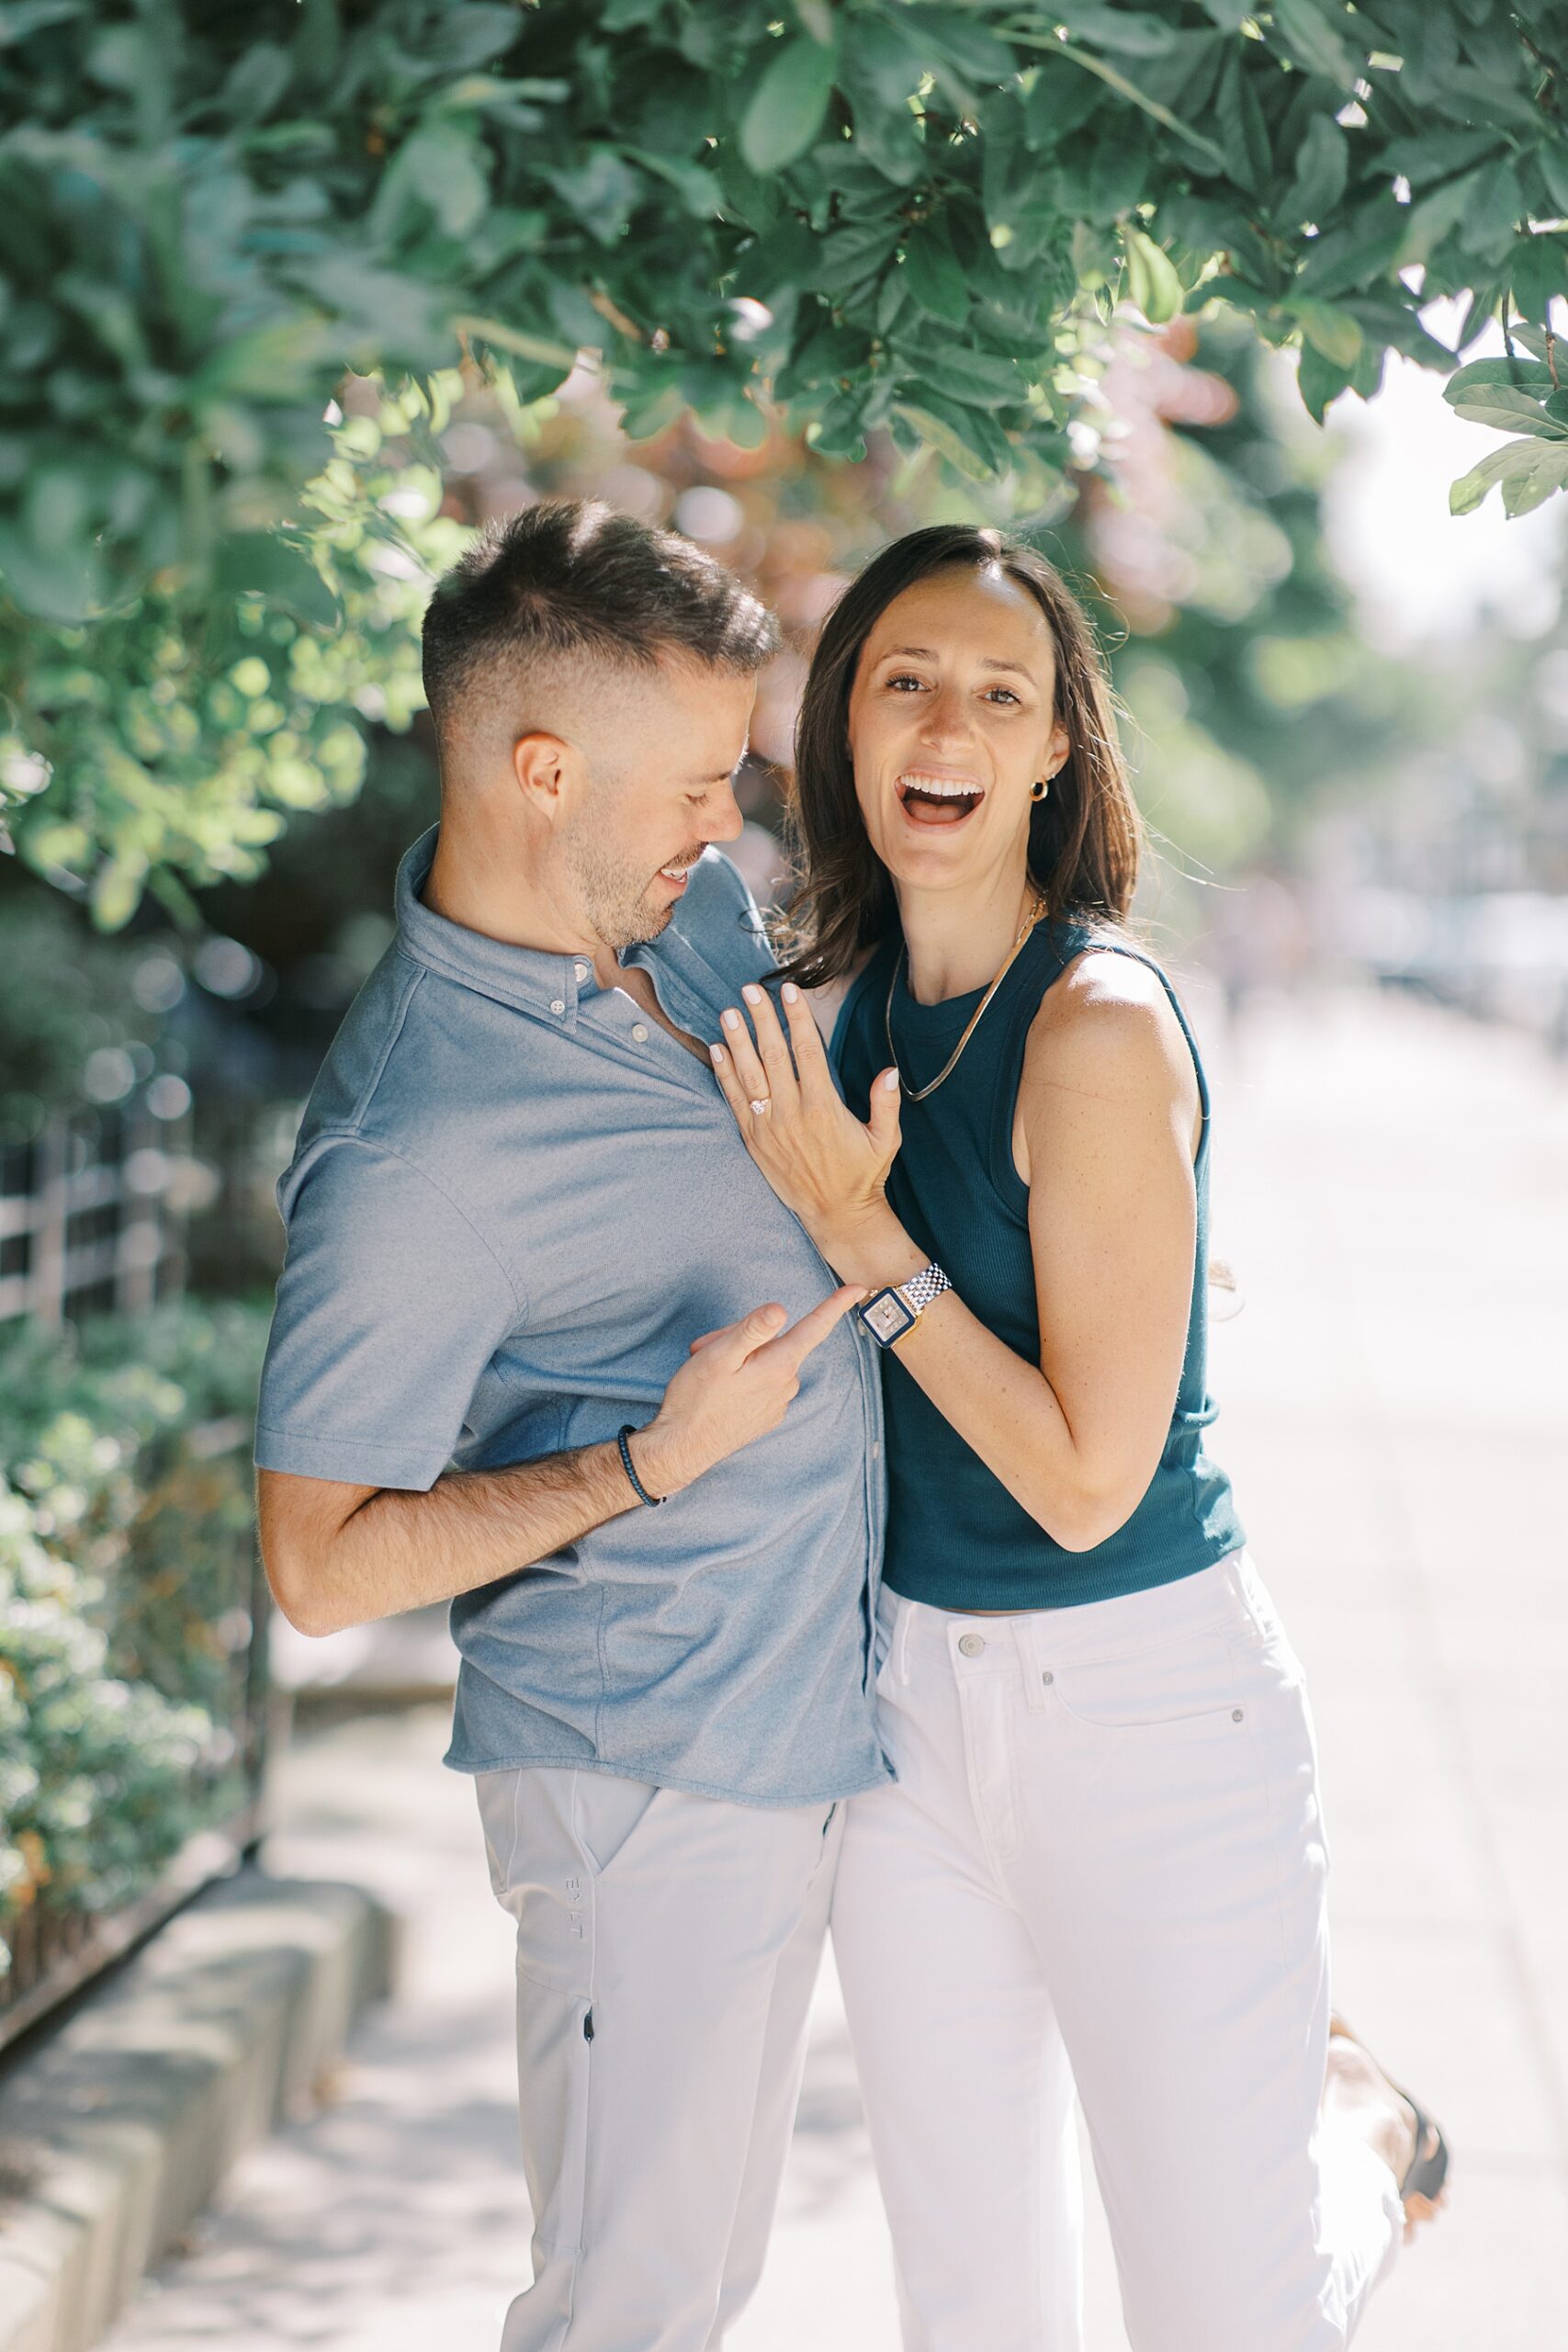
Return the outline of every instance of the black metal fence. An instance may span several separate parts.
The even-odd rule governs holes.
[[[238,1412],[181,1431],[176,1464],[161,1455],[145,1501],[148,1527],[132,1532],[135,1567],[121,1562],[122,1597],[142,1591],[152,1546],[153,1573],[165,1565],[156,1549],[166,1529],[172,1545],[195,1528],[208,1581],[223,1589],[224,1603],[190,1633],[203,1645],[206,1708],[218,1729],[212,1754],[188,1783],[194,1832],[128,1900],[106,1908],[92,1887],[59,1893],[46,1873],[26,1905],[0,1917],[11,1965],[0,1977],[0,2050],[12,2042],[141,1939],[202,1886],[231,1869],[259,1838],[269,1708],[266,1650],[268,1595],[248,1524],[244,1493],[251,1423]],[[0,1326],[13,1334],[94,1327],[104,1314],[134,1317],[181,1295],[186,1272],[186,1218],[215,1190],[215,1179],[189,1155],[189,1094],[181,1080],[144,1083],[119,1104],[52,1118],[31,1145],[0,1149]],[[20,1641],[8,1642],[5,1608],[0,1605],[0,1676],[16,1671]],[[165,1566],[176,1582],[186,1573],[177,1552]],[[0,1470],[14,1478],[20,1465],[6,1461]]]

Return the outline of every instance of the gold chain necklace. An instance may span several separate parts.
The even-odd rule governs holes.
[[[1037,898],[1022,924],[1010,954],[996,975],[965,1027],[946,1064],[934,1079],[919,1090],[909,1086],[899,1070],[901,1091],[906,1101],[920,1102],[937,1090],[953,1071],[984,1014],[1036,925],[1047,911],[1044,899]],[[891,1010],[897,983],[907,955],[907,946],[901,946],[890,979],[885,1008],[885,1031],[888,1052],[896,1067],[899,1064],[891,1027]]]

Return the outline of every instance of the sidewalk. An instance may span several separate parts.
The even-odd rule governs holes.
[[[1568,1819],[1568,1554],[1560,1500],[1568,1446],[1568,1077],[1527,1043],[1399,1001],[1360,998],[1260,1015],[1232,1053],[1197,1006],[1217,1079],[1216,1247],[1235,1263],[1247,1304],[1213,1340],[1222,1453],[1235,1477],[1254,1550],[1312,1679],[1334,1850],[1338,1999],[1359,2030],[1440,2114],[1459,2151],[1452,2210],[1412,2251],[1358,2340],[1370,2352],[1542,2352],[1568,2336],[1568,1908],[1562,1861]],[[409,1917],[402,1995],[362,2029],[332,2101],[249,2159],[186,2258],[166,2267],[110,2340],[117,2352],[176,2352],[201,2340],[248,2352],[309,2343],[316,2352],[493,2352],[504,2305],[525,2274],[526,2223],[514,2136],[509,1926],[490,1898],[469,1787],[439,1768],[445,1711],[431,1705],[336,1725],[284,1759],[283,1827],[267,1850],[278,1871],[354,1877]],[[819,1989],[812,2064],[772,2261],[731,2352],[897,2352],[888,2259],[831,1973]],[[1125,2352],[1099,2215],[1094,2215],[1089,2282],[1089,2352]]]

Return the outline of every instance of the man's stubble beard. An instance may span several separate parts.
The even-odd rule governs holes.
[[[657,906],[650,896],[651,879],[642,869],[607,847],[596,829],[585,825],[575,831],[565,847],[570,878],[596,936],[616,955],[632,945],[652,940],[670,923],[674,905]]]

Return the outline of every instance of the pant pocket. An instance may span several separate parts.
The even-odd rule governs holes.
[[[606,1773],[573,1771],[572,1825],[576,1838],[589,1865],[598,1876],[607,1872],[640,1828],[661,1792],[655,1785]]]
[[[1170,1643],[1143,1654],[1096,1660],[1076,1660],[1047,1670],[1051,1694],[1060,1711],[1081,1729],[1131,1741],[1157,1736],[1166,1740],[1200,1739],[1219,1736],[1241,1721],[1237,1662],[1230,1643],[1220,1633],[1205,1633]]]

